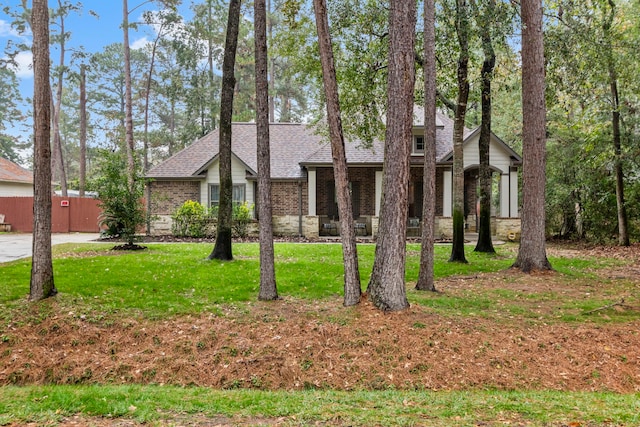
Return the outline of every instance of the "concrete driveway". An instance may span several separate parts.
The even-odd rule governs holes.
[[[8,262],[18,259],[29,257],[32,255],[32,233],[6,233],[0,235],[0,263]],[[81,243],[93,241],[99,238],[99,233],[62,233],[58,234],[52,234],[52,245],[64,243]]]

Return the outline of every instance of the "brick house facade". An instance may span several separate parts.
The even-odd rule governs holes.
[[[325,233],[340,234],[330,145],[307,125],[297,124],[273,123],[270,128],[273,221],[275,234],[303,235],[311,239]],[[170,230],[170,216],[185,200],[194,200],[209,206],[216,201],[219,178],[218,159],[218,132],[212,132],[151,170],[146,176],[152,180],[148,188],[151,213],[154,219],[151,229],[151,233],[164,233]],[[383,172],[384,142],[375,141],[369,147],[353,142],[345,142],[348,170],[354,213],[354,220],[366,234],[376,236],[377,230]],[[497,209],[494,222],[506,220],[503,229],[519,232],[517,171],[522,159],[494,134],[491,143],[491,166],[497,177],[500,204]],[[232,127],[232,174],[237,200],[255,204],[257,187],[256,128],[255,123],[234,123]],[[437,234],[443,236],[450,236],[452,189],[452,137],[453,121],[438,114],[436,147],[437,157],[436,180],[436,196]],[[417,149],[422,146],[424,126],[415,125],[409,189],[409,215],[414,226],[420,221],[422,209],[423,154]],[[465,135],[465,187],[469,225],[474,229],[478,162],[477,143],[480,133],[476,130]]]

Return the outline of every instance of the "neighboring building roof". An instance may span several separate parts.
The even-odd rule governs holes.
[[[30,171],[4,158],[0,157],[0,182],[9,182],[16,183],[33,184],[33,173]]]

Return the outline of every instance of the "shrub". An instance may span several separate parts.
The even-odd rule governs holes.
[[[248,235],[248,231],[249,225],[253,220],[252,215],[253,205],[245,201],[244,203],[240,204],[234,204],[233,209],[233,213],[232,230],[235,236],[244,238]]]
[[[145,210],[143,201],[144,187],[144,180],[134,173],[133,188],[129,188],[127,176],[127,167],[125,159],[117,153],[113,153],[105,150],[102,154],[102,162],[99,167],[99,177],[96,181],[95,185],[100,201],[99,205],[103,211],[99,219],[99,226],[105,227],[104,234],[115,237],[120,237],[130,245],[135,241],[138,230],[146,223]]]
[[[214,210],[209,210],[201,204],[192,200],[188,200],[180,207],[176,210],[172,216],[172,231],[173,235],[183,237],[204,237],[213,234],[211,227],[213,223],[213,216]]]

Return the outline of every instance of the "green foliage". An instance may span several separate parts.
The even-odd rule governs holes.
[[[198,238],[208,236],[215,234],[214,220],[215,216],[215,210],[209,210],[203,205],[194,201],[188,200],[172,214],[172,234],[176,236],[185,237],[193,237]]]
[[[143,201],[144,189],[144,180],[135,174],[132,188],[129,187],[126,172],[127,168],[125,159],[118,154],[103,150],[102,162],[99,167],[100,173],[95,185],[103,212],[99,220],[101,228],[105,226],[104,233],[109,236],[120,237],[130,245],[134,243],[138,231],[145,223],[146,219]]]
[[[24,120],[24,115],[20,110],[20,103],[23,101],[19,91],[19,82],[14,72],[9,67],[2,67],[0,70],[0,156],[14,162],[20,162],[20,157],[17,150],[26,147],[19,144],[19,138],[6,131],[15,127],[20,121]]]
[[[549,143],[548,148],[547,191],[547,204],[548,234],[565,238],[584,238],[597,242],[611,242],[617,240],[618,226],[615,180],[615,156],[612,126],[612,77],[618,88],[621,121],[622,146],[621,159],[624,176],[626,207],[629,220],[629,234],[633,238],[638,236],[638,169],[640,104],[638,78],[638,61],[632,59],[640,39],[640,32],[635,19],[640,7],[638,2],[609,2],[589,0],[579,3],[564,1],[550,2],[545,33],[545,47],[547,62],[547,91]]]
[[[232,229],[235,236],[243,238],[247,236],[249,229],[249,224],[253,221],[252,215],[253,205],[245,201],[244,203],[240,204],[233,204],[233,210]]]
[[[216,232],[217,206],[210,209],[203,205],[197,202],[188,200],[172,214],[172,234],[181,237],[191,237],[198,238],[215,236]],[[248,236],[249,232],[249,226],[253,221],[253,205],[248,202],[233,204],[232,223],[232,231],[234,236],[243,238]]]

